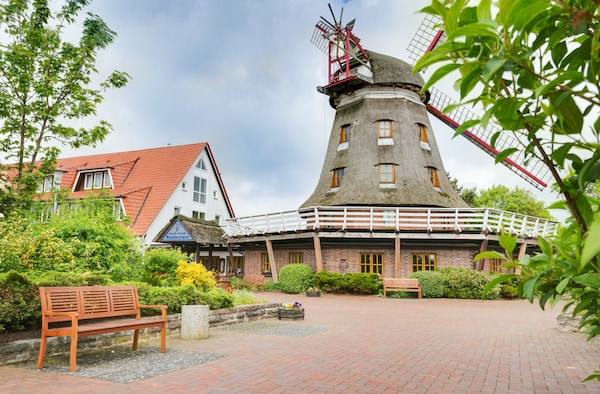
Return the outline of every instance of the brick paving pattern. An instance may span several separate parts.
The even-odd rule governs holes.
[[[257,298],[275,302],[301,302],[306,308],[304,321],[287,321],[272,319],[237,327],[210,329],[208,339],[184,341],[177,336],[169,336],[164,362],[170,362],[169,349],[211,353],[222,357],[156,376],[127,383],[120,383],[69,374],[57,374],[26,367],[0,366],[0,393],[349,393],[600,393],[600,383],[581,381],[600,365],[600,341],[587,342],[585,335],[558,331],[555,317],[559,309],[544,311],[526,301],[495,301],[432,299],[384,299],[374,296],[324,295],[318,298],[258,291]],[[136,369],[136,363],[132,362],[123,370]],[[158,340],[152,340],[152,346],[158,346]]]

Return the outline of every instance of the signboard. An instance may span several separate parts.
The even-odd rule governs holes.
[[[180,220],[176,220],[162,238],[161,240],[162,242],[185,241],[196,241],[190,234],[183,224],[182,224]]]

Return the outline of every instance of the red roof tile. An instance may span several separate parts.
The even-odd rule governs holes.
[[[115,196],[122,198],[125,212],[131,220],[132,229],[136,235],[144,235],[147,230],[166,202],[176,189],[189,169],[196,164],[196,160],[202,151],[206,149],[231,216],[232,218],[234,214],[213,156],[208,143],[198,143],[186,145],[165,147],[141,150],[57,159],[57,169],[64,171],[60,187],[72,190],[79,171],[87,171],[97,169],[110,169],[114,188],[113,192]],[[89,195],[89,191],[78,191],[71,194],[73,198],[82,198]]]

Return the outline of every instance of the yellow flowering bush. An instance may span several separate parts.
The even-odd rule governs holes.
[[[211,270],[209,272],[203,264],[191,263],[180,259],[176,272],[176,279],[179,285],[191,284],[201,291],[206,291],[216,287],[216,281]]]

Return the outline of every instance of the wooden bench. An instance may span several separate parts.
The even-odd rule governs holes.
[[[383,278],[383,294],[386,299],[386,292],[390,291],[411,292],[418,292],[418,298],[421,299],[422,297],[422,293],[421,286],[418,279],[412,278]]]
[[[264,285],[265,279],[264,275],[245,275],[243,279],[240,281],[238,285],[242,287],[252,287],[253,290],[257,290],[258,288],[262,288],[263,291],[264,289]]]
[[[166,349],[167,307],[163,305],[140,305],[136,286],[87,286],[85,287],[39,287],[42,313],[42,327],[37,369],[43,368],[48,337],[63,336],[70,336],[70,372],[76,372],[77,341],[79,337],[95,335],[120,331],[134,330],[132,351],[137,349],[140,328],[161,327],[161,338],[160,351],[164,353]],[[161,309],[162,313],[160,317],[141,317],[140,310],[144,308],[156,308]],[[92,322],[81,322],[90,319],[97,319]]]

